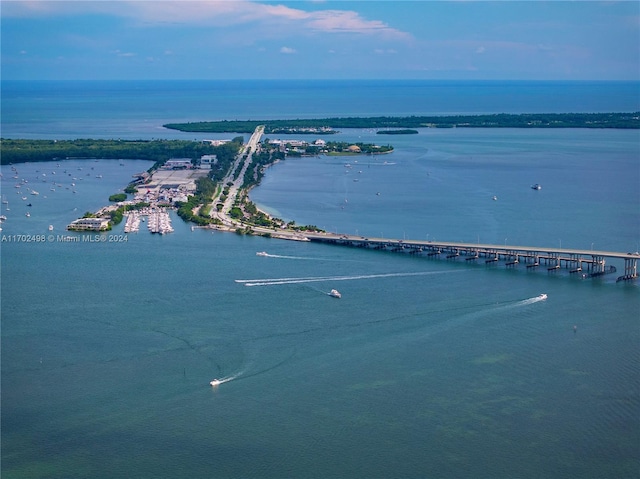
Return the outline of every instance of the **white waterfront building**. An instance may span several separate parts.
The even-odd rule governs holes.
[[[88,231],[106,231],[109,227],[109,218],[82,218],[75,220],[67,226],[67,230]]]

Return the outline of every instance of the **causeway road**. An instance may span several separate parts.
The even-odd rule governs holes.
[[[248,142],[242,148],[236,157],[233,165],[228,174],[223,180],[223,188],[229,183],[232,183],[229,189],[229,193],[223,204],[223,209],[219,212],[213,207],[210,213],[212,217],[217,218],[222,221],[223,225],[230,228],[241,227],[241,223],[233,220],[229,215],[231,209],[238,193],[244,181],[244,176],[247,169],[252,161],[252,156],[257,148],[264,131],[265,125],[259,125],[254,131]],[[234,174],[239,168],[239,174]]]

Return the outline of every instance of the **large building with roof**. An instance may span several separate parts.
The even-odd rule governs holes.
[[[162,167],[164,169],[191,169],[193,165],[190,158],[173,158],[166,161]]]

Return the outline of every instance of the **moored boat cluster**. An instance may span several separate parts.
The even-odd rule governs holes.
[[[141,221],[145,221],[146,218],[148,229],[151,233],[167,234],[174,231],[168,211],[150,208],[146,208],[142,210],[132,211],[126,213],[127,219],[124,229],[124,233],[137,233],[139,230]]]
[[[148,228],[151,233],[165,234],[175,231],[171,225],[171,220],[169,214],[165,211],[154,210],[149,214],[148,219]]]

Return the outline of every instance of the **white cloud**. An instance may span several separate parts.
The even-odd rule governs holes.
[[[486,50],[484,46],[480,46],[476,49],[476,53],[481,54],[485,52]]]
[[[298,52],[294,49],[289,47],[283,46],[284,47],[280,48],[280,53],[287,54],[294,54]]]
[[[358,13],[353,11],[331,10],[325,10],[316,12],[310,13],[305,20],[305,24],[310,28],[317,31],[328,32],[343,32],[363,34],[380,34],[391,37],[409,39],[411,35],[392,28],[383,22],[378,20],[367,20],[361,17]]]
[[[37,1],[3,2],[2,17],[54,16],[91,13],[106,14],[130,19],[149,26],[160,24],[168,26],[185,24],[221,27],[251,23],[270,25],[285,25],[289,28],[296,28],[327,33],[347,33],[385,36],[400,39],[410,39],[411,35],[391,27],[379,20],[367,20],[355,11],[333,9],[313,11],[306,11],[299,8],[242,0],[226,1],[222,0],[198,1],[157,0],[137,1],[121,0],[105,2],[79,1],[35,0]]]
[[[131,52],[123,52],[119,50],[116,50],[113,52],[116,56],[121,57],[132,57],[136,56],[136,54]]]

